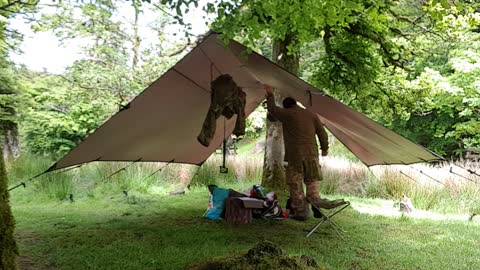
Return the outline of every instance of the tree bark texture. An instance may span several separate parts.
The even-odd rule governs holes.
[[[6,161],[12,159],[16,159],[19,157],[20,153],[19,143],[18,136],[18,127],[16,123],[8,121],[10,122],[7,122],[3,123],[3,158]]]
[[[265,148],[264,165],[263,169],[262,186],[263,186],[271,190],[282,191],[286,190],[286,186],[285,169],[283,165],[284,157],[284,147],[282,126],[279,121],[271,122],[267,120],[267,127]],[[272,53],[273,61],[284,68],[288,71],[296,75],[298,74],[299,64],[299,53],[293,53],[289,54],[288,49],[288,45],[295,43],[295,34],[288,34],[284,40],[274,40],[273,44]],[[275,89],[274,95],[276,104],[281,107],[282,102],[286,95],[281,89]]]
[[[9,203],[8,182],[5,169],[5,165],[2,158],[0,161],[0,270],[13,270],[18,269],[17,261],[18,251],[17,246],[15,240],[13,236],[14,228],[14,220],[11,211]]]

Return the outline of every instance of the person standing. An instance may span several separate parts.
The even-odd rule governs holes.
[[[318,146],[316,140],[316,135],[320,142],[321,152],[322,156],[328,156],[328,136],[318,116],[314,113],[298,106],[295,99],[288,97],[283,100],[283,108],[277,107],[274,101],[273,90],[271,86],[265,85],[264,87],[267,94],[267,108],[270,115],[281,122],[283,131],[285,150],[284,160],[288,163],[286,170],[287,183],[290,195],[290,217],[297,220],[307,220],[309,213],[308,202],[312,203],[318,208],[331,209],[347,203],[343,200],[339,200],[331,201],[321,198],[319,194],[319,181],[323,179],[319,162],[319,155]],[[306,199],[303,187],[304,182],[306,186]]]

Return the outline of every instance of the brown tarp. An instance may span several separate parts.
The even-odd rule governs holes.
[[[221,74],[230,74],[247,95],[245,111],[248,116],[264,99],[266,94],[261,84],[268,84],[289,94],[309,109],[317,113],[327,128],[362,161],[367,165],[388,164],[407,164],[441,159],[439,157],[357,112],[330,97],[322,95],[320,91],[262,56],[254,52],[247,54],[244,46],[232,40],[227,45],[219,39],[218,34],[209,34],[201,43],[139,95],[122,110],[117,113],[49,169],[51,171],[93,161],[146,161],[202,164],[222,143],[224,138],[232,132],[235,124],[236,115],[227,121],[223,116],[218,119],[215,136],[208,148],[201,145],[196,138],[200,131],[210,104],[210,82]]]

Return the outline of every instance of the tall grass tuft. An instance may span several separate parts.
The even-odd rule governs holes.
[[[41,177],[41,178],[34,182],[34,186],[36,191],[48,197],[53,198],[58,200],[62,200],[66,198],[71,194],[74,194],[76,185],[75,182],[75,176],[68,173],[60,174],[51,173],[53,174],[47,174]]]
[[[203,186],[211,184],[220,185],[235,183],[260,183],[262,174],[262,161],[261,156],[251,155],[247,157],[232,156],[228,156],[226,166],[229,173],[220,173],[220,167],[222,164],[222,157],[215,155],[213,155],[200,167],[198,173],[193,179],[191,185],[196,186],[203,185]]]
[[[371,181],[372,175],[365,166],[347,159],[336,157],[330,157],[326,158],[321,158],[320,162],[322,169],[323,179],[321,183],[321,192],[328,194],[338,193],[353,194],[363,194],[364,186],[369,181]]]
[[[369,169],[358,163],[336,157],[329,157],[322,160],[325,181],[321,191],[327,193],[343,193],[358,196],[399,200],[405,195],[411,198],[415,206],[422,209],[434,209],[441,212],[456,212],[469,213],[480,207],[480,177],[475,177],[459,167],[455,168],[456,173],[462,175],[462,177],[454,175],[450,173],[451,164],[445,163],[434,166],[426,164],[379,166],[375,166]],[[476,164],[463,164],[471,170],[478,171],[480,166]],[[336,179],[328,179],[333,176]]]
[[[20,156],[16,161],[6,164],[7,172],[9,176],[10,180],[10,184],[16,184],[25,181],[30,178],[43,172],[51,166],[55,162],[49,158],[41,156],[32,155],[27,153]]]
[[[76,184],[75,181],[75,173],[64,173],[52,172],[41,176],[26,184],[29,188],[33,189],[33,196],[52,198],[54,199],[61,200],[65,198],[70,194],[74,193]],[[16,161],[8,165],[8,173],[11,180],[11,186],[24,182],[25,182],[32,177],[37,175],[43,172],[50,167],[54,163],[51,159],[41,156],[37,156],[28,154],[24,154]]]
[[[77,197],[86,196],[91,197],[132,192],[159,194],[165,194],[174,189],[203,186],[211,184],[228,187],[261,182],[263,166],[263,154],[246,153],[242,155],[227,157],[228,174],[219,173],[222,160],[221,155],[213,155],[201,166],[159,163],[139,163],[132,165],[111,177],[107,177],[127,166],[129,162],[113,163],[99,162],[85,165],[78,169],[60,173],[53,172],[40,177],[27,186],[35,190],[25,198],[32,198],[40,195],[61,200],[73,192]],[[475,213],[480,214],[480,177],[471,174],[466,170],[448,163],[439,164],[432,166],[427,164],[380,166],[368,168],[354,159],[335,156],[334,153],[320,160],[324,179],[320,184],[320,193],[325,194],[343,194],[360,197],[383,198],[399,201],[403,195],[410,197],[416,208],[433,209],[440,212]],[[53,162],[42,157],[24,155],[21,159],[9,165],[8,169],[13,185],[46,170]],[[480,173],[480,163],[460,163],[461,166]],[[340,153],[344,151],[338,145],[336,152]],[[450,170],[460,175],[451,175]]]

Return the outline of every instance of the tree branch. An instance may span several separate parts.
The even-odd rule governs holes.
[[[389,10],[390,14],[397,19],[408,23],[418,28],[427,33],[435,35],[439,37],[444,41],[446,41],[445,37],[444,37],[436,32],[431,30],[419,24],[418,23],[419,20],[425,16],[426,12],[422,13],[422,15],[414,19],[411,19],[405,16],[403,16],[397,13],[390,9]]]
[[[111,91],[116,89],[104,87],[99,87],[83,85],[76,81],[69,78],[64,75],[60,74],[59,77],[65,80],[69,83],[73,85],[77,86],[85,90],[100,90]]]

